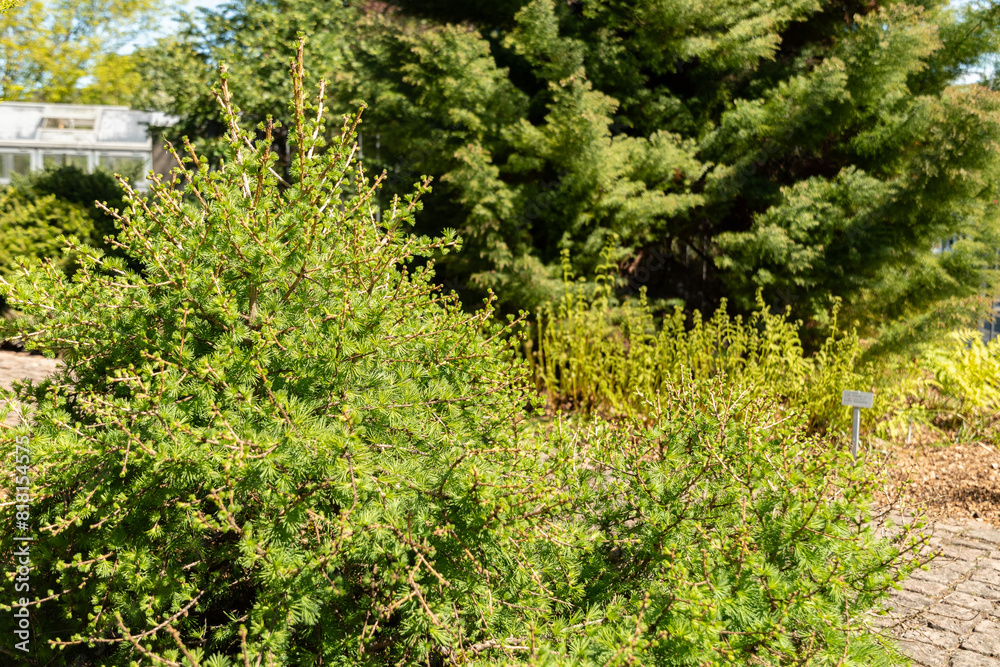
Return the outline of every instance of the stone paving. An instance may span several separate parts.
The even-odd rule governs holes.
[[[40,380],[54,372],[59,362],[53,359],[49,359],[39,355],[0,350],[0,386],[9,388],[16,379],[29,379]]]
[[[15,380],[26,379],[41,380],[56,370],[59,362],[53,359],[49,359],[39,355],[0,350],[0,387],[10,388]],[[7,418],[6,423],[10,425],[17,425],[17,416],[12,412]]]
[[[989,523],[970,521],[939,521],[928,528],[931,536],[928,548],[938,554],[925,570],[915,571],[890,598],[889,615],[873,617],[871,623],[897,639],[900,647],[916,664],[928,667],[1000,667],[1000,531]]]

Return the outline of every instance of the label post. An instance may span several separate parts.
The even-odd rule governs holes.
[[[851,453],[856,464],[859,440],[860,422],[860,411],[862,408],[869,409],[873,407],[873,393],[850,390],[844,390],[842,394],[842,405],[852,407],[852,442]]]

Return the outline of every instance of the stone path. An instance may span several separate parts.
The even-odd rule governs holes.
[[[10,388],[15,380],[26,379],[41,380],[56,370],[58,362],[40,355],[34,355],[3,350],[0,350],[0,387]],[[17,424],[17,416],[12,413],[8,415],[6,423],[12,425]]]
[[[16,379],[26,379],[41,380],[54,372],[59,362],[53,359],[48,359],[43,356],[0,350],[0,385],[8,389]]]
[[[926,570],[917,570],[891,596],[888,616],[872,617],[872,625],[882,627],[885,632],[897,638],[901,649],[918,665],[929,667],[1000,667],[1000,530],[983,522],[970,520],[960,522],[940,521],[932,526],[929,548],[939,553]]]

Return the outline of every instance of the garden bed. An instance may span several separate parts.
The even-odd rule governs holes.
[[[977,519],[1000,526],[1000,449],[981,442],[968,442],[959,444],[926,444],[892,445],[889,450],[895,454],[897,464],[892,467],[893,479],[898,482],[911,479],[905,498],[913,505],[926,507],[930,519]]]

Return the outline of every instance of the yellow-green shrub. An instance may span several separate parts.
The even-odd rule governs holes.
[[[863,347],[854,331],[838,329],[834,312],[833,332],[814,355],[806,355],[798,333],[803,323],[789,320],[787,313],[773,313],[758,294],[757,309],[746,318],[727,313],[725,300],[708,320],[696,310],[689,320],[681,308],[675,308],[658,326],[642,291],[638,303],[615,304],[612,294],[613,268],[607,256],[599,272],[596,289],[589,293],[584,283],[574,283],[568,265],[564,263],[565,295],[556,306],[541,309],[538,319],[538,351],[534,354],[536,381],[552,405],[569,404],[578,409],[621,415],[647,417],[663,387],[676,384],[685,370],[698,380],[722,375],[746,390],[780,396],[786,407],[807,413],[810,429],[819,430],[846,426],[850,412],[840,405],[842,389],[878,390],[881,396],[875,411],[880,418],[893,413],[901,402],[884,369],[862,358]]]
[[[927,369],[933,373],[935,386],[946,396],[954,398],[958,403],[959,408],[965,411],[993,411],[1000,407],[1000,340],[995,339],[984,345],[980,332],[969,329],[952,332],[940,343],[928,349],[924,356]]]
[[[936,423],[940,426],[965,427],[978,437],[989,435],[997,412],[1000,407],[1000,342],[996,339],[986,344],[977,330],[963,329],[949,334],[925,350],[917,362],[921,374],[918,389],[911,392],[909,415],[914,422]]]

